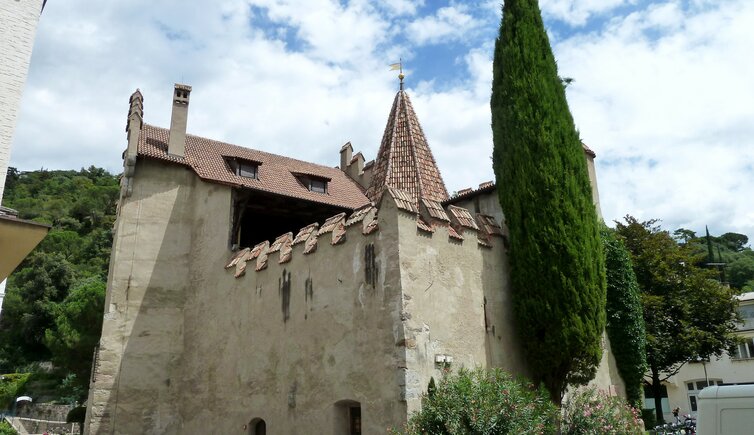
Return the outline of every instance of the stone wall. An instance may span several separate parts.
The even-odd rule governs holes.
[[[438,382],[445,370],[456,370],[460,368],[499,367],[516,374],[527,375],[512,328],[512,314],[510,310],[507,262],[502,234],[480,241],[484,231],[457,225],[453,231],[445,221],[430,221],[432,232],[417,227],[415,217],[409,213],[402,213],[399,219],[401,283],[403,300],[401,316],[406,338],[406,379],[405,396],[409,413],[420,410],[421,396],[426,391],[431,376]]]
[[[178,408],[180,393],[180,364],[183,352],[183,309],[189,286],[189,262],[196,217],[193,189],[198,180],[193,173],[179,166],[169,166],[147,161],[137,165],[132,197],[121,199],[115,229],[102,334],[90,391],[87,424],[90,433],[143,433],[177,433],[181,423]]]
[[[1,204],[10,155],[10,150],[15,129],[18,111],[27,76],[36,30],[42,7],[42,0],[8,0],[0,2],[0,60],[0,122],[0,204]]]
[[[33,403],[18,409],[20,410],[15,414],[20,417],[26,417],[35,419],[57,421],[65,421],[68,414],[75,406],[73,405],[63,405],[47,403]]]
[[[379,232],[363,235],[363,225],[357,224],[345,228],[345,237],[333,246],[331,234],[319,234],[315,252],[305,254],[306,243],[293,244],[289,260],[284,252],[270,252],[263,270],[255,270],[257,263],[250,261],[243,276],[235,278],[235,271],[224,267],[230,254],[227,250],[227,228],[209,223],[195,233],[191,279],[193,286],[186,303],[184,370],[182,374],[185,384],[181,406],[185,433],[231,433],[240,431],[254,419],[263,418],[269,433],[345,433],[346,404],[360,404],[363,434],[384,433],[387,428],[405,421],[405,405],[400,399],[400,367],[405,365],[396,344],[403,339],[394,327],[398,316],[399,287],[397,258],[388,255],[397,248],[397,232],[390,221],[396,215],[380,211]],[[197,197],[209,198],[205,208],[216,211],[212,217],[217,222],[227,222],[229,201],[210,192],[218,187],[203,184],[197,188]]]

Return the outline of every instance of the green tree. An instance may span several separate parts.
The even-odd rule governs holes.
[[[582,384],[593,378],[601,357],[601,337],[605,324],[605,277],[603,253],[599,237],[599,223],[593,203],[584,151],[567,104],[564,87],[558,75],[556,65],[536,0],[507,0],[504,4],[500,33],[495,45],[491,107],[494,149],[493,162],[501,203],[509,230],[512,294],[517,331],[534,381],[545,385],[555,403],[560,403],[567,384]]]
[[[607,301],[606,305],[607,319],[607,330],[619,372],[625,383],[628,402],[633,406],[640,409],[643,401],[643,379],[647,370],[646,357],[646,335],[639,287],[632,266],[629,253],[623,243],[616,238],[613,230],[603,226],[601,234],[605,250],[607,277]]]
[[[52,309],[55,303],[62,301],[67,296],[69,286],[76,280],[75,268],[62,254],[56,253],[35,252],[25,260],[26,266],[12,275],[9,281],[0,322],[0,351],[6,363],[11,365],[5,369],[12,369],[31,362],[48,359],[50,355],[49,349],[43,344],[44,332],[54,324]]]
[[[41,171],[21,172],[13,169],[6,180],[4,204],[19,211],[20,217],[50,224],[52,228],[46,237],[9,278],[3,310],[0,320],[0,362],[8,373],[35,362],[54,360],[58,370],[51,375],[61,379],[61,393],[70,396],[86,389],[93,345],[99,338],[103,300],[100,296],[106,279],[112,239],[111,231],[119,192],[119,179],[100,168],[91,167],[77,171]]]
[[[730,249],[734,251],[739,252],[744,250],[748,242],[748,237],[744,234],[728,232],[723,234],[719,237],[720,241],[726,245]]]
[[[735,332],[738,319],[736,312],[737,304],[733,291],[718,283],[716,270],[695,266],[707,254],[694,251],[689,245],[678,245],[668,232],[660,229],[656,220],[641,222],[630,216],[626,216],[625,223],[616,222],[616,231],[623,238],[630,253],[633,266],[641,292],[647,338],[646,348],[649,371],[647,382],[654,392],[657,421],[663,420],[660,402],[662,381],[677,373],[684,364],[699,357],[719,356],[724,352],[730,352],[737,343]]]
[[[743,290],[748,286],[750,287],[754,287],[754,252],[750,251],[745,251],[728,264],[728,278],[732,287]]]
[[[67,372],[75,375],[75,380],[84,387],[81,392],[85,393],[90,376],[91,360],[94,349],[99,340],[102,326],[102,314],[105,296],[105,283],[98,278],[89,278],[77,284],[63,301],[53,306],[54,325],[45,331],[44,343],[52,352],[53,360],[58,367],[64,368]],[[83,401],[85,397],[80,397],[78,401]]]

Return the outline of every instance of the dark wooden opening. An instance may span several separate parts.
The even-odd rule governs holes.
[[[342,212],[350,212],[350,209],[322,204],[268,193],[242,189],[235,189],[233,197],[233,220],[231,234],[231,246],[238,248],[252,247],[266,240],[271,243],[279,236],[291,231],[295,236],[300,229],[315,222],[321,224],[328,218]]]

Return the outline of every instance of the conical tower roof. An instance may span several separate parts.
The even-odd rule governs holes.
[[[371,184],[367,190],[367,195],[371,201],[377,202],[385,188],[391,187],[403,190],[412,195],[417,206],[421,198],[441,202],[449,198],[448,192],[407,93],[401,89],[395,97],[375,163]]]

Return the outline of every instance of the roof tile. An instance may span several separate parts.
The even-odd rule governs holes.
[[[166,153],[170,130],[144,124],[139,140],[138,152],[139,156],[189,166],[202,180],[238,187],[242,187],[325,204],[352,209],[356,209],[369,203],[360,186],[341,170],[225,143],[192,135],[186,135],[185,159],[173,156]],[[260,163],[258,170],[258,179],[242,177],[233,173],[227,163],[225,158],[238,158]],[[326,193],[311,192],[297,180],[295,173],[309,175],[329,180]]]
[[[441,202],[449,198],[448,192],[407,93],[400,89],[394,100],[375,163],[371,184],[367,190],[367,195],[373,202],[377,202],[385,188],[392,187],[407,191],[414,199],[414,204],[418,207],[418,199],[423,198]]]
[[[338,224],[344,221],[346,213],[340,213],[327,219],[319,229],[317,233],[318,236],[327,233],[332,232]]]
[[[427,223],[419,216],[416,221],[417,223],[417,228],[424,231],[432,233],[434,232],[434,230],[431,224]]]
[[[319,227],[319,223],[313,223],[301,229],[294,239],[292,244],[295,245],[304,242],[310,238],[310,237],[314,232],[315,236]]]
[[[464,240],[464,237],[460,234],[451,226],[447,226],[447,229],[450,237],[454,239],[460,240]]]
[[[456,227],[463,227],[475,230],[479,230],[479,228],[468,210],[464,208],[451,205],[448,208],[448,214],[450,215],[451,221]]]
[[[389,187],[384,191],[391,196],[395,202],[398,208],[412,213],[418,213],[415,200],[410,194],[405,191],[395,188]]]
[[[500,225],[495,221],[494,217],[487,215],[481,214],[477,214],[476,218],[478,225],[482,231],[484,233],[490,236],[494,235],[499,236],[503,236],[503,231]]]
[[[422,198],[420,202],[420,207],[424,210],[426,210],[427,215],[432,218],[447,222],[451,221],[440,203],[438,202]]]
[[[349,227],[364,220],[368,218],[370,214],[376,213],[376,208],[370,204],[360,208],[354,211],[345,222],[345,226]]]

